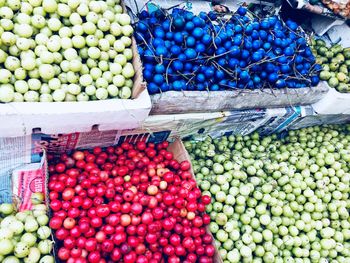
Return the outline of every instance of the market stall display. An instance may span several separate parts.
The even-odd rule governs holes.
[[[247,197],[243,192],[247,190],[251,191],[251,183],[254,186],[253,197],[257,199],[256,201],[260,202],[259,211],[264,202],[277,199],[291,188],[298,204],[298,208],[292,216],[299,214],[303,220],[305,219],[309,226],[314,226],[313,220],[317,220],[319,215],[318,210],[311,211],[312,204],[319,207],[321,202],[323,208],[324,202],[323,198],[329,197],[319,197],[319,192],[313,187],[322,185],[324,183],[333,190],[326,194],[332,195],[331,201],[341,210],[337,213],[343,217],[346,217],[340,207],[345,207],[349,204],[343,202],[343,194],[340,200],[332,197],[339,195],[331,185],[337,186],[338,190],[346,195],[346,187],[343,193],[342,187],[347,181],[348,167],[347,163],[349,156],[347,143],[349,128],[347,124],[342,126],[325,128],[317,127],[296,131],[290,132],[289,136],[281,140],[275,135],[264,137],[260,137],[255,133],[249,136],[233,136],[216,139],[207,139],[202,142],[184,142],[191,155],[197,157],[192,162],[193,167],[199,187],[202,188],[202,195],[212,195],[212,205],[208,205],[207,210],[210,214],[213,222],[218,221],[209,225],[209,229],[215,230],[217,226],[214,224],[221,224],[221,220],[225,220],[223,213],[240,222],[248,222],[246,226],[241,229],[242,231],[249,230],[248,221],[251,210],[256,208],[249,209],[249,205],[253,204],[249,197],[246,202],[247,206],[245,208],[242,197]],[[161,196],[157,194],[163,192],[162,198],[164,203],[165,192],[170,191],[172,184],[167,182],[169,178],[167,172],[161,175],[167,168],[173,170],[171,163],[178,163],[181,169],[176,174],[182,174],[181,177],[185,174],[187,179],[181,181],[196,182],[190,178],[191,171],[186,169],[190,167],[186,153],[178,150],[180,148],[176,143],[170,144],[167,151],[159,148],[168,146],[168,143],[164,142],[154,148],[152,143],[148,144],[149,147],[139,151],[138,148],[143,149],[146,144],[142,141],[146,139],[145,135],[131,134],[124,138],[120,138],[119,146],[105,148],[105,151],[98,147],[90,151],[74,151],[71,155],[62,154],[62,146],[58,143],[52,143],[48,149],[50,152],[50,162],[55,164],[48,169],[55,175],[49,177],[51,181],[48,186],[51,190],[50,197],[53,201],[50,201],[51,209],[55,210],[50,225],[51,229],[56,229],[58,225],[61,226],[60,231],[56,230],[56,238],[62,238],[66,234],[70,235],[62,243],[58,242],[57,244],[62,244],[68,248],[73,245],[70,243],[73,237],[78,234],[83,235],[90,235],[85,232],[80,232],[80,221],[92,224],[99,223],[100,221],[108,223],[103,227],[96,227],[95,232],[99,230],[103,232],[113,230],[108,227],[111,213],[102,219],[97,215],[97,210],[99,214],[108,212],[112,203],[114,208],[121,210],[119,212],[131,210],[132,204],[136,207],[133,201],[130,201],[130,207],[124,203],[124,195],[125,189],[122,188],[137,181],[137,176],[126,169],[132,169],[134,164],[131,162],[136,160],[142,156],[128,157],[134,155],[135,152],[145,153],[153,155],[154,152],[159,153],[153,157],[153,160],[158,159],[163,159],[160,163],[166,163],[167,158],[171,157],[179,162],[169,162],[169,166],[165,168],[162,167],[155,170],[146,168],[148,172],[155,173],[152,177],[147,179],[147,189],[141,181],[146,178],[140,174],[139,183],[136,183],[135,188],[144,186],[145,196],[151,195],[148,192],[149,185],[157,185],[158,192],[155,196],[155,200]],[[286,210],[282,217],[283,222],[288,221],[293,227],[284,225],[291,231],[295,231],[294,226],[301,224],[300,222],[296,225],[288,212],[289,206],[294,209],[296,204],[288,199],[289,203],[280,208],[281,202],[276,203],[276,208],[266,208],[266,213],[270,212],[270,218],[261,217],[261,222],[270,222],[269,219],[277,224],[279,222],[275,211]],[[233,250],[233,254],[227,251],[227,256],[223,249],[219,250],[219,254],[224,258],[230,262],[234,262],[243,255],[248,255],[250,246],[248,233],[242,233],[242,240],[249,240],[248,244],[244,243],[244,247],[241,252],[240,242],[234,242],[237,247],[240,255],[237,254],[237,250]],[[113,190],[119,194],[118,200],[122,198],[120,202],[112,200],[108,206],[98,204],[96,209],[92,209],[84,210],[80,201],[91,199],[86,203],[95,207],[95,202],[104,201],[107,199],[98,197],[92,198],[92,194],[101,195],[113,194]],[[294,244],[288,243],[295,239],[293,232],[292,237],[280,238],[284,241],[291,245],[283,248],[283,256],[295,258],[298,257],[308,249],[304,247],[302,252],[296,248],[292,249]],[[258,248],[256,256],[263,258],[268,262],[272,258],[277,258],[274,246],[279,246],[277,240],[273,245],[271,251],[265,250],[264,246]],[[95,262],[95,256],[99,257],[99,250],[87,251],[91,253],[94,252],[89,261],[88,255],[84,252],[85,247],[79,250],[74,248],[71,253],[79,253],[76,255],[87,255],[87,262]],[[226,242],[225,238],[226,234],[221,231],[213,234],[221,240],[224,249],[229,250],[230,245],[230,241]],[[261,229],[257,226],[254,232],[260,232],[263,237],[269,239],[270,235],[270,231],[264,231],[263,224]],[[346,225],[342,226],[342,230],[336,229],[336,223],[333,223],[330,227],[347,235]],[[323,245],[333,244],[333,239],[341,243],[338,239],[323,237],[328,241],[321,241]],[[123,219],[128,219],[130,216],[130,224],[127,228],[132,224],[133,212],[124,213]],[[312,249],[310,252],[318,263],[318,249]],[[84,220],[78,220],[75,216],[79,213],[87,214]],[[94,240],[87,240],[94,237],[86,237],[85,246],[88,244],[94,246]],[[259,185],[265,194],[261,200],[256,195],[260,194]],[[293,182],[285,184],[284,180],[293,175]],[[95,187],[89,185],[90,180],[99,181]],[[317,198],[315,205],[311,198],[311,190]],[[344,249],[339,252],[345,251],[343,255],[346,258],[347,245],[343,241]],[[64,259],[67,255],[67,250],[63,249],[60,254]],[[312,219],[309,223],[306,215],[302,214],[307,213],[312,214]],[[147,157],[142,157],[136,166],[138,168]],[[228,191],[225,196],[215,190],[219,187],[223,192]],[[229,205],[232,200],[231,194],[237,194],[234,199],[235,204]],[[99,144],[98,139],[95,143],[91,136],[90,141],[90,145]],[[112,163],[116,164],[115,168],[108,173],[108,166],[112,168]],[[124,181],[120,186],[110,186],[114,183]],[[242,208],[248,209],[243,215],[239,214]],[[259,240],[260,235],[254,233],[254,240]],[[199,208],[202,198],[197,205],[197,209],[195,213],[200,212]],[[276,240],[280,233],[277,234],[273,233],[273,240]],[[147,212],[149,204],[143,207],[143,212]],[[116,161],[113,161],[122,150],[123,152]],[[235,230],[234,236],[237,230],[236,223],[232,222]],[[307,227],[299,230],[301,234],[306,231]],[[219,262],[220,258],[216,256],[213,262]],[[297,196],[298,190],[293,189],[300,187],[301,193]],[[64,231],[65,226],[69,228],[74,225],[72,229]],[[106,170],[94,175],[101,168]],[[138,226],[142,225],[142,214],[139,219],[141,220]],[[296,254],[287,255],[289,250]],[[309,198],[311,199],[304,202],[302,198]],[[308,232],[307,238],[314,236]],[[304,212],[300,211],[301,206],[305,208]],[[186,204],[187,215],[190,211]],[[220,205],[220,201],[229,203]],[[157,220],[152,211],[153,220]],[[229,190],[224,190],[229,183]],[[102,232],[100,237],[104,240],[104,236]],[[272,192],[269,192],[270,187],[274,188]],[[334,212],[327,215],[333,217]],[[306,184],[310,189],[304,189]],[[217,214],[212,211],[215,207]],[[272,228],[274,223],[266,229]],[[330,176],[334,171],[337,174]],[[210,192],[206,191],[209,185]],[[91,175],[86,179],[87,173]],[[133,191],[134,187],[132,186],[129,188]],[[52,191],[53,187],[57,187],[57,189]],[[324,255],[322,253],[321,257],[329,257]],[[123,161],[126,166],[121,166]],[[57,172],[62,173],[57,177]],[[203,216],[202,220],[209,217]],[[329,188],[321,188],[325,191]],[[237,193],[237,189],[243,193]],[[289,194],[287,198],[293,198]],[[331,222],[337,222],[334,218]],[[79,225],[79,229],[73,228]],[[282,226],[281,231],[286,230]],[[336,248],[342,248],[337,244]],[[323,174],[327,171],[330,174]],[[344,219],[338,222],[345,222]],[[292,167],[296,167],[296,172]],[[165,185],[167,189],[162,189]],[[159,202],[159,206],[164,207]],[[67,212],[61,211],[67,209]],[[234,214],[231,214],[233,208]],[[259,247],[258,241],[255,241]],[[310,256],[301,256],[308,258]],[[275,195],[277,190],[278,196]],[[115,178],[112,174],[116,174]],[[328,228],[324,232],[328,232]],[[122,249],[122,246],[117,247]],[[72,199],[72,192],[74,196]],[[69,219],[65,220],[67,216]]]
[[[349,195],[349,167],[350,155],[348,142],[350,129],[349,125],[341,126],[315,127],[292,131],[283,139],[278,139],[275,135],[262,138],[256,133],[249,136],[232,136],[215,139],[208,138],[202,142],[186,142],[185,146],[190,153],[196,178],[204,194],[212,197],[212,202],[206,210],[211,216],[210,230],[214,234],[220,255],[225,262],[237,262],[257,260],[257,262],[285,262],[291,260],[296,262],[306,260],[310,262],[347,261],[350,255]]]
[[[346,1],[267,0],[263,1],[249,0],[242,2],[222,0],[149,0],[0,0],[0,263],[51,263],[56,262],[79,263],[224,263],[245,262],[346,263],[350,260],[350,92],[348,22],[339,18],[346,15]],[[298,8],[305,8],[328,17],[313,15]],[[336,10],[327,9],[325,4],[331,4]]]

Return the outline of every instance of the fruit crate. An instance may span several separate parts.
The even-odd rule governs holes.
[[[312,106],[317,114],[322,115],[342,114],[346,114],[349,115],[350,113],[350,93],[341,93],[336,90],[337,89],[331,88],[330,88],[328,92],[324,98],[317,102],[312,105]],[[324,81],[325,85],[329,85],[325,82]]]
[[[190,112],[214,112],[228,110],[236,110],[252,108],[271,108],[291,106],[307,105],[315,103],[323,98],[327,93],[330,88],[322,82],[316,87],[311,88],[289,89],[283,89],[246,90],[216,91],[184,91],[182,92],[170,91],[159,94],[151,95],[152,105],[151,114],[155,115],[162,114],[174,114]]]
[[[171,91],[164,91],[169,89],[165,88],[163,92],[157,93],[159,88],[166,80],[169,85],[167,75],[164,77],[164,70],[157,74],[159,78],[156,82],[149,79],[157,73],[151,70],[147,70],[148,63],[146,59],[144,62],[146,80],[149,80],[149,89],[151,94],[152,106],[151,114],[155,115],[168,114],[195,113],[245,109],[252,108],[269,108],[302,105],[308,105],[316,102],[322,98],[327,92],[328,88],[321,84],[315,87],[310,88],[301,86],[299,89],[279,89],[272,87],[267,87],[263,89],[246,89],[243,87],[229,89],[221,91],[208,91],[203,88],[197,88],[202,91],[192,91],[184,90],[180,91],[182,86],[186,85],[191,81],[192,77],[187,81],[182,79]],[[147,10],[150,14],[161,8],[168,11],[173,7],[182,8],[197,15],[201,10],[206,12],[214,10],[213,5],[206,1],[187,1],[183,3],[175,0],[167,1],[150,1],[143,6],[137,3],[133,5],[127,2],[127,4],[134,14]],[[233,10],[237,10],[240,5],[232,3],[228,7]],[[206,81],[206,87],[219,84],[216,82],[209,84]],[[230,1],[220,1],[220,4],[224,5]],[[227,78],[233,81],[238,79],[237,77],[229,76],[233,79]],[[194,81],[192,89],[199,83]],[[147,43],[144,52],[149,51]],[[136,35],[145,40],[144,36]],[[215,79],[220,79],[220,77],[212,77]],[[234,73],[234,68],[229,69]],[[137,29],[136,25],[136,32],[141,32]],[[171,67],[169,62],[168,67]]]
[[[135,73],[133,80],[132,94],[130,99],[124,99],[116,98],[103,100],[76,102],[24,102],[0,103],[0,120],[8,125],[0,125],[0,137],[15,137],[27,135],[40,131],[50,134],[57,133],[71,133],[80,131],[90,131],[97,128],[102,131],[116,129],[120,130],[140,127],[149,114],[151,107],[150,97],[145,83],[143,79],[141,60],[137,48],[136,41],[132,35],[131,47],[133,55],[131,63],[132,63]],[[123,0],[120,3],[124,13],[128,13]]]
[[[177,138],[174,142],[170,143],[167,149],[167,150],[173,154],[175,160],[177,160],[180,164],[180,162],[187,161],[191,164],[190,158],[181,140],[182,139]],[[58,156],[64,152],[58,145],[56,148],[52,147],[48,152],[48,155],[54,156]],[[213,262],[216,263],[223,263],[223,262],[216,248],[215,249],[215,253],[213,257]],[[125,140],[121,140],[115,145],[120,145],[123,141],[128,142],[131,140],[133,136],[137,136],[140,134],[133,134],[128,136],[127,136],[123,139]],[[58,253],[58,241],[53,234],[53,237],[55,241],[54,251],[55,257]],[[207,226],[206,231],[207,229],[207,233],[211,235],[213,239],[213,244],[215,248],[215,240],[209,230],[209,226]],[[133,140],[132,143],[135,144],[139,141],[145,141],[140,136],[139,140]],[[100,145],[97,143],[93,145],[96,147],[102,146],[104,148],[105,145],[100,144]],[[56,262],[64,262],[57,257],[55,258]],[[194,179],[194,174],[191,165],[190,171]],[[43,147],[43,151],[46,152],[44,148]],[[88,148],[88,150],[90,149],[92,148]]]
[[[139,127],[148,115],[151,107],[151,102],[142,74],[142,65],[137,50],[134,38],[132,42],[132,47],[134,54],[132,63],[135,69],[134,86],[132,92],[132,99],[112,99],[96,101],[78,102],[13,102],[4,104],[0,104],[0,120],[4,125],[0,125],[0,137],[16,137],[31,134],[34,129],[39,129],[43,132],[50,134],[55,133],[70,133],[78,131],[88,131],[97,126],[99,130],[104,130],[134,128]]]

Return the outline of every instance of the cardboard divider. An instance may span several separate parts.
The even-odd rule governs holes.
[[[229,110],[255,109],[258,108],[271,108],[293,106],[307,105],[315,103],[325,97],[329,89],[330,88],[322,82],[316,87],[295,89],[281,89],[249,90],[241,90],[209,91],[184,91],[180,92],[174,91],[169,91],[151,96],[152,104],[151,114],[156,115],[167,114],[194,113],[204,112],[202,113],[215,112]]]
[[[337,114],[344,115],[342,114],[350,115],[350,93],[341,93],[336,90],[337,89],[331,88],[330,87],[329,91],[323,99],[319,101],[312,105],[312,106],[317,114],[324,115],[332,115]],[[325,81],[324,83],[328,86],[328,85]]]
[[[132,43],[131,47],[133,55],[132,62],[135,71],[134,82],[134,86],[132,92],[132,97],[133,99],[138,98],[139,95],[145,90],[147,90],[146,83],[144,82],[143,75],[143,67],[141,59],[137,49],[137,44],[136,40],[133,35],[132,38]],[[128,13],[124,0],[119,4],[122,6],[123,10],[124,13]]]
[[[134,86],[132,92],[132,99],[137,99],[143,91],[147,90],[146,84],[143,79],[143,68],[141,60],[138,52],[137,47],[136,41],[134,37],[132,37],[132,44],[131,48],[133,53],[132,63],[135,71],[134,82]]]

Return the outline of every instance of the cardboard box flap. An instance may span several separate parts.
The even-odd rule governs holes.
[[[176,114],[189,112],[193,113],[198,112],[215,112],[229,110],[246,109],[269,108],[292,106],[309,105],[322,99],[327,93],[330,88],[322,82],[316,87],[295,89],[280,89],[248,90],[236,90],[214,91],[185,91],[181,92],[173,91],[169,91],[151,96],[152,104],[151,114]]]
[[[7,125],[0,125],[0,137],[7,137],[21,136],[33,133],[33,129],[40,129],[42,132],[50,134],[63,133],[70,133],[80,131],[90,131],[94,125],[100,130],[122,129],[139,127],[148,115],[151,107],[151,103],[150,98],[146,89],[144,89],[137,99],[129,100],[113,99],[100,101],[78,102],[33,103],[22,102],[5,104],[0,104],[0,122]]]

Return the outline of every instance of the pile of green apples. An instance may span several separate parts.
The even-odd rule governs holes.
[[[328,82],[329,86],[336,89],[338,91],[344,93],[350,92],[350,48],[343,48],[341,45],[337,44],[330,47],[327,47],[326,43],[322,40],[313,40],[312,42],[313,50],[317,58],[317,63],[322,65],[323,69],[320,73],[320,79]]]
[[[215,238],[219,253],[225,263],[244,262],[288,262],[333,263],[350,261],[350,172],[350,125],[343,126],[313,127],[292,131],[284,138],[280,139],[276,134],[262,138],[256,133],[249,136],[226,136],[216,139],[208,138],[200,142],[185,142],[185,146],[191,157],[194,172],[198,183],[204,195],[211,195],[212,203],[206,207],[211,218],[210,229]]]
[[[67,0],[63,1],[51,0],[31,0],[27,1],[13,0],[0,0],[0,102],[52,102],[102,100],[112,98],[131,99],[135,71],[132,61],[134,55],[131,47],[133,30],[130,16],[124,13],[120,0]]]
[[[47,208],[45,204],[40,203],[42,194],[35,193],[32,199],[35,203],[32,210],[17,212],[14,205],[9,203],[4,203],[0,205],[1,222],[0,223],[0,262],[7,263],[18,263],[22,262],[27,263],[54,263],[55,261],[53,256],[51,255],[53,247],[53,242],[51,239],[51,229],[47,226],[49,221]]]

